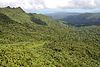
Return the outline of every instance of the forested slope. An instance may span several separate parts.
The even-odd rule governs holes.
[[[93,25],[93,26],[76,27],[69,25],[65,25],[59,21],[57,21],[40,14],[28,14],[24,12],[21,8],[1,8],[0,11],[0,66],[3,67],[100,67],[100,26]]]

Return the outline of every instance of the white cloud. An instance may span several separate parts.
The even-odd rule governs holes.
[[[8,6],[15,7],[20,7],[24,9],[25,10],[31,10],[34,9],[32,10],[37,9],[41,9],[52,8],[50,9],[55,8],[99,8],[100,4],[100,0],[0,0],[0,7],[4,7]]]
[[[13,7],[22,7],[24,9],[43,9],[43,3],[40,3],[44,1],[40,0],[0,0],[0,7],[4,7],[8,6]]]

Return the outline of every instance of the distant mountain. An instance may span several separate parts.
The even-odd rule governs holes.
[[[78,15],[82,13],[76,13],[64,12],[59,12],[55,13],[45,14],[48,16],[55,19],[60,19],[70,16]]]
[[[66,22],[64,23],[68,23],[73,24],[78,26],[91,25],[100,25],[100,13],[83,13],[85,14],[76,15],[68,16],[62,19],[64,21]]]

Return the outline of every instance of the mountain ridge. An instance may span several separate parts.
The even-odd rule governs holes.
[[[66,22],[65,23],[67,22],[73,25],[80,26],[93,25],[100,25],[100,13],[84,13],[79,15],[73,16],[71,16],[63,18],[62,20]]]

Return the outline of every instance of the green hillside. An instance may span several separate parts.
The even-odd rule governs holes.
[[[43,15],[39,14],[30,14],[26,13],[20,8],[12,8],[6,7],[8,8],[0,8],[0,67],[100,67],[100,26],[93,25],[93,26],[75,27],[73,26],[65,25],[60,21],[54,20]]]

